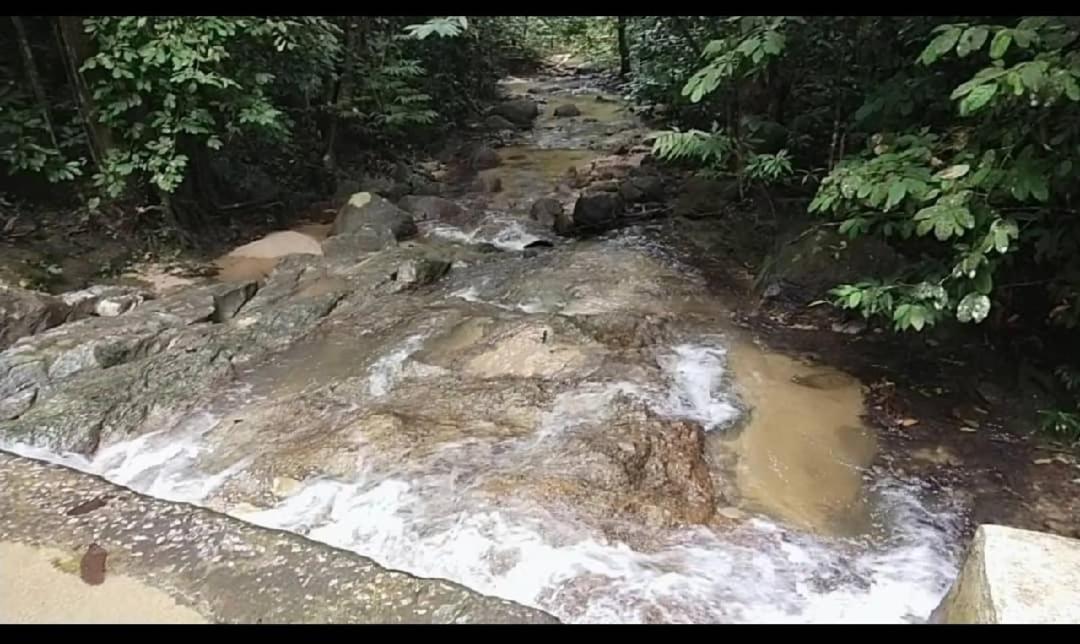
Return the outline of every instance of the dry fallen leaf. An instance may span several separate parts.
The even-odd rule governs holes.
[[[910,427],[915,425],[920,422],[916,419],[911,418],[907,418],[900,421],[900,425],[903,427]]]
[[[1033,460],[1033,464],[1038,465],[1044,465],[1053,463],[1055,459],[1049,458],[1041,458]]]
[[[967,426],[960,426],[959,431],[967,433],[972,433],[977,431],[977,429],[973,427]]]

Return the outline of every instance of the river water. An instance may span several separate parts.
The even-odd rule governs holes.
[[[723,321],[726,309],[652,228],[636,228],[551,251],[559,259],[544,270],[519,269],[512,280],[491,266],[454,270],[447,286],[428,301],[429,312],[387,343],[353,327],[330,331],[282,351],[277,361],[242,374],[237,385],[209,406],[153,433],[102,446],[92,457],[50,452],[25,443],[4,446],[26,456],[64,463],[157,497],[207,505],[257,524],[293,531],[418,575],[448,578],[483,592],[539,607],[569,622],[920,622],[936,605],[956,572],[960,515],[946,493],[915,481],[895,480],[873,466],[877,448],[873,430],[864,424],[862,384],[843,373],[769,351]],[[694,421],[704,428],[711,472],[722,492],[715,521],[656,529],[625,520],[613,529],[571,505],[535,496],[496,493],[520,480],[541,480],[575,458],[575,443],[615,421],[628,400],[661,417]],[[501,153],[509,161],[487,172],[502,177],[504,190],[483,203],[486,214],[475,227],[428,226],[425,237],[466,244],[486,242],[513,252],[536,238],[520,210],[530,200],[550,192],[560,176],[601,156],[585,147],[600,137],[640,127],[617,102],[596,100],[594,91],[574,91],[571,83],[510,81],[512,92],[534,87],[549,100],[535,130]],[[269,453],[296,450],[303,438],[290,441],[238,427],[279,400],[332,381],[356,383],[350,407],[327,412],[326,424],[366,413],[365,433],[347,436],[351,462],[343,474],[274,477],[273,501],[239,502],[220,493],[230,482],[248,476]],[[558,344],[541,354],[531,344],[534,331],[562,338],[558,320],[628,311],[673,315],[679,321],[670,340],[630,354],[620,368],[599,366],[591,345]],[[558,383],[542,405],[517,405],[494,423],[484,410],[457,408],[434,384],[459,373],[512,397],[529,378]],[[428,390],[437,420],[400,423]],[[583,116],[556,120],[548,115],[555,104],[579,104]],[[245,277],[252,265],[230,267]],[[254,270],[270,270],[264,256]]]

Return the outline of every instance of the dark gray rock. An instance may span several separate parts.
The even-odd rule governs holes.
[[[476,170],[484,170],[496,167],[501,164],[501,160],[497,152],[492,148],[485,146],[481,146],[474,151],[470,157],[470,166]]]
[[[739,197],[739,188],[737,182],[733,180],[724,181],[697,177],[691,177],[681,186],[673,210],[675,215],[694,219],[720,215],[728,204]]]
[[[154,293],[139,288],[122,286],[95,285],[86,289],[64,293],[59,296],[72,310],[69,318],[78,319],[92,315],[103,317],[114,317],[127,312],[145,301],[154,299]]]
[[[460,223],[466,218],[466,212],[462,207],[450,200],[434,196],[427,196],[412,195],[401,198],[398,205],[404,210],[412,214],[417,221],[433,221],[447,223]]]
[[[452,264],[448,261],[436,258],[421,258],[407,260],[399,264],[393,277],[398,289],[413,288],[432,283],[436,281],[449,272]]]
[[[620,197],[616,194],[605,192],[582,194],[575,204],[573,215],[573,228],[578,231],[585,232],[595,232],[604,230],[612,226],[622,214],[624,206]]]
[[[559,216],[563,214],[564,208],[561,202],[557,199],[550,197],[545,197],[536,200],[531,206],[529,213],[531,219],[538,222],[547,227],[553,227]]]
[[[515,124],[503,116],[497,114],[493,114],[484,119],[484,126],[489,129],[497,131],[504,130],[511,130],[516,128]]]
[[[888,275],[903,264],[897,252],[883,241],[867,236],[850,239],[833,229],[815,228],[812,222],[793,222],[782,234],[758,275],[757,282],[759,292],[772,294],[774,298],[793,303],[804,303],[823,297],[828,290],[840,284],[856,281],[867,275]],[[839,262],[834,256],[836,249],[844,247]]]
[[[623,181],[619,188],[619,194],[626,203],[636,203],[650,201],[661,201],[664,196],[664,188],[662,179],[654,175],[630,176]]]
[[[47,294],[12,287],[0,286],[0,350],[5,349],[20,338],[38,333],[63,323],[71,313],[71,307],[61,299]]]
[[[368,253],[377,252],[385,248],[396,246],[397,242],[392,231],[388,227],[379,225],[368,225],[353,230],[349,233],[333,236],[322,242],[323,255],[329,258],[350,257],[358,257]]]
[[[339,235],[374,227],[387,227],[398,241],[417,235],[418,230],[412,216],[379,195],[367,192],[354,194],[338,213],[333,225],[332,234]]]
[[[580,109],[574,104],[567,103],[556,107],[553,112],[554,116],[560,118],[580,116],[581,112]]]
[[[534,121],[539,114],[539,109],[537,103],[531,99],[523,98],[503,102],[492,109],[492,114],[503,117],[517,126],[523,128],[531,127]]]
[[[574,233],[574,220],[572,214],[562,209],[560,212],[556,213],[553,224],[554,231],[560,235],[570,235]]]

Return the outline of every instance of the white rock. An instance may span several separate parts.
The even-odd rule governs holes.
[[[995,525],[982,525],[978,529],[958,577],[930,620],[939,623],[1026,624],[1080,624],[1080,541],[1049,534]]]

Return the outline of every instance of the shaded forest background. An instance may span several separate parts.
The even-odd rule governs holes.
[[[198,245],[252,218],[288,215],[333,195],[360,173],[429,151],[483,115],[486,102],[496,99],[498,78],[536,69],[558,53],[621,78],[624,94],[660,133],[652,154],[670,167],[734,185],[731,208],[763,207],[769,214],[754,231],[777,244],[812,239],[813,250],[834,265],[867,267],[857,276],[802,295],[809,305],[821,300],[904,333],[953,333],[958,328],[984,335],[986,351],[1008,351],[1038,365],[1042,385],[1059,403],[1042,411],[1042,428],[1069,440],[1080,438],[1080,344],[1076,330],[1080,317],[1080,18],[1037,16],[950,16],[376,17],[11,16],[0,27],[0,105],[0,243],[31,243],[36,235],[65,235],[75,228],[138,238],[155,248]],[[775,252],[758,268],[767,275]]]

